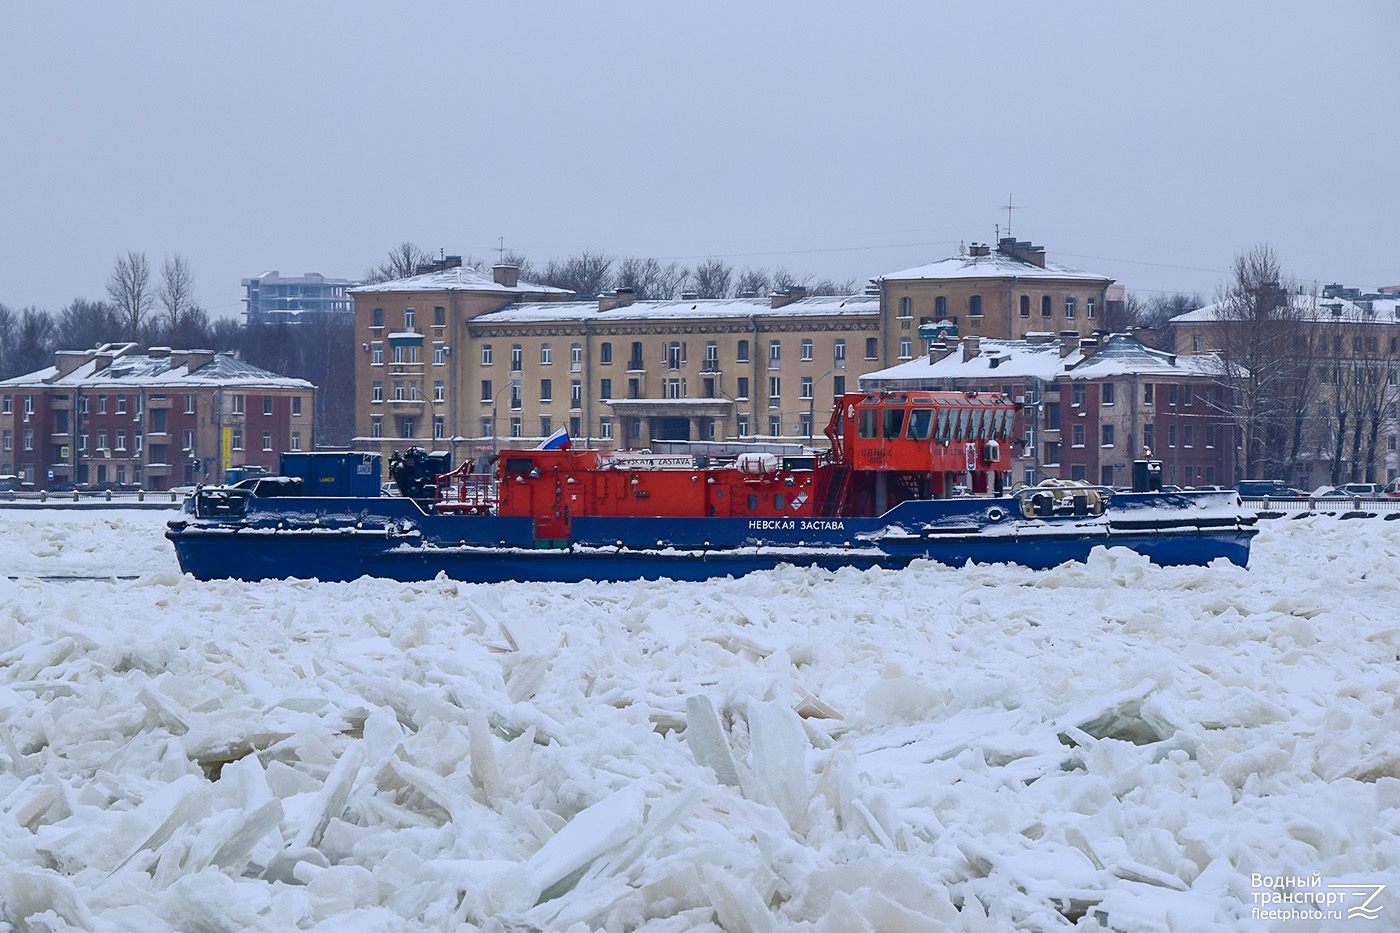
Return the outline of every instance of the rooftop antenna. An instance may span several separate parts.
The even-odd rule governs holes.
[[[504,239],[503,236],[498,237],[498,254],[500,263],[504,263]]]
[[[1008,211],[1007,237],[1012,237],[1012,212],[1016,206],[1015,206],[1010,193],[1008,196],[1008,204],[1002,207]]]

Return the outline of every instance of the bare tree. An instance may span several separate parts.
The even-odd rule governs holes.
[[[119,339],[122,332],[123,325],[110,305],[105,302],[78,298],[72,301],[59,312],[56,324],[56,344],[64,349],[86,349]]]
[[[407,278],[416,275],[420,266],[432,262],[432,254],[406,241],[392,249],[383,263],[366,271],[364,276],[365,282],[371,284]]]
[[[721,258],[710,258],[698,264],[690,277],[695,290],[701,298],[719,298],[731,296],[731,284],[734,275],[732,267]]]
[[[1243,450],[1239,462],[1245,477],[1275,475],[1289,465],[1284,458],[1293,430],[1292,388],[1302,380],[1292,356],[1302,314],[1282,280],[1278,259],[1270,246],[1265,243],[1235,257],[1232,280],[1223,288],[1216,302],[1221,338],[1218,371],[1234,402],[1234,423]]]
[[[616,265],[615,288],[632,288],[638,300],[670,299],[677,297],[690,271],[676,262],[663,263],[656,259],[630,257],[619,260]]]
[[[160,281],[156,288],[156,296],[164,312],[164,324],[168,330],[173,331],[180,327],[183,318],[194,305],[194,276],[187,258],[177,253],[172,256],[166,256],[162,263]]]
[[[774,290],[773,274],[765,268],[756,268],[748,267],[741,271],[736,279],[734,287],[737,295],[751,294],[757,297],[765,297]]]
[[[150,268],[145,253],[130,250],[125,256],[118,256],[107,284],[107,291],[123,329],[122,335],[125,339],[135,341],[140,339],[154,299],[150,282]]]
[[[607,291],[613,286],[612,268],[614,260],[605,254],[585,251],[561,261],[551,260],[539,273],[539,282],[548,286],[567,289],[581,296],[595,296]]]
[[[17,344],[17,336],[18,316],[8,307],[0,303],[0,380],[19,374],[18,370],[13,368],[12,360],[13,349]]]
[[[23,309],[18,316],[14,330],[15,340],[9,355],[9,365],[14,368],[15,374],[22,374],[45,368],[53,364],[55,326],[53,319],[47,311],[31,306]]]

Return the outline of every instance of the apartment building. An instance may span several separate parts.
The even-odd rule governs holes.
[[[314,386],[304,380],[283,377],[213,351],[153,347],[141,353],[135,344],[110,344],[91,350],[57,352],[54,366],[0,382],[0,473],[14,473],[38,489],[58,489],[74,484],[135,484],[154,491],[196,482],[217,482],[232,466],[257,465],[276,471],[282,451],[313,449]]]

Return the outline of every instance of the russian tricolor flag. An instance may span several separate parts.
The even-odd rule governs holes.
[[[561,427],[555,431],[534,449],[540,450],[567,449],[571,448],[571,440],[566,429]]]

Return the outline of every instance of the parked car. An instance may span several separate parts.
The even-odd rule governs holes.
[[[1236,485],[1236,490],[1242,498],[1307,498],[1309,493],[1289,486],[1280,480],[1241,480]]]
[[[1380,495],[1392,497],[1400,497],[1400,478],[1392,481],[1382,488]]]
[[[401,496],[401,493],[396,482],[386,482],[381,485],[381,496]]]
[[[1380,495],[1381,487],[1374,483],[1347,483],[1338,486],[1329,488],[1324,491],[1313,492],[1315,497],[1375,497]]]
[[[21,490],[21,481],[17,475],[7,474],[5,475],[0,475],[0,492],[12,492]]]

